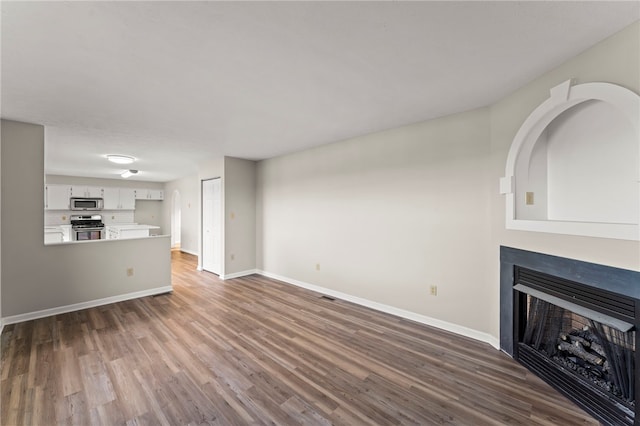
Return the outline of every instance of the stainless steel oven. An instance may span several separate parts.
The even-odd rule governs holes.
[[[105,238],[104,227],[101,215],[72,215],[70,219],[72,227],[71,232],[71,239],[74,241],[80,241],[99,240]]]
[[[104,239],[104,228],[84,228],[80,229],[72,229],[72,241],[78,241],[97,240]]]

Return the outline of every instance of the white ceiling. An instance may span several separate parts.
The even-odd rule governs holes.
[[[138,180],[166,181],[197,172],[197,162],[219,155],[261,159],[487,105],[640,18],[639,2],[157,2],[2,2],[1,117],[46,125],[46,173],[115,178],[124,168],[112,167],[103,157],[111,152],[137,156]]]

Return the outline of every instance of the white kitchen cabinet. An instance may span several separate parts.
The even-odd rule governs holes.
[[[64,242],[63,241],[63,230],[59,227],[44,227],[44,244],[60,243]]]
[[[69,210],[70,206],[71,189],[71,185],[58,185],[53,184],[45,186],[45,210]]]
[[[111,239],[109,240],[115,239],[119,239],[119,233],[117,228],[111,226],[107,226],[106,229],[106,239]]]
[[[135,189],[123,188],[105,187],[103,193],[104,203],[103,210],[135,210]]]
[[[59,226],[62,230],[63,236],[63,242],[66,242],[71,241],[71,225],[61,225]]]
[[[104,191],[102,187],[89,186],[83,185],[71,185],[71,197],[90,198],[103,198],[103,191]]]
[[[138,200],[144,200],[148,199],[148,191],[145,189],[136,189],[135,192],[135,199]]]
[[[136,200],[164,200],[164,191],[157,189],[136,189],[135,196]]]
[[[108,210],[118,210],[120,203],[119,188],[113,187],[105,187],[103,194],[103,209]]]
[[[121,209],[126,210],[135,210],[135,190],[128,188],[120,188],[120,199]]]
[[[150,230],[160,229],[159,226],[150,225],[128,224],[123,224],[119,225],[111,225],[107,226],[107,239],[118,239],[139,238],[150,237]]]

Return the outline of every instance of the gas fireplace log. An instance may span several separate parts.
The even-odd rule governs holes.
[[[578,357],[591,364],[600,366],[605,363],[605,359],[596,354],[591,353],[586,351],[584,347],[580,343],[573,344],[564,341],[560,341],[558,347],[559,350],[567,352]]]
[[[595,352],[599,354],[602,357],[606,358],[606,354],[603,347],[599,344],[594,342],[591,342],[591,344],[590,349]]]
[[[582,337],[564,333],[560,333],[560,339],[564,341],[568,341],[572,343],[573,344],[580,343],[583,347],[587,348],[591,346],[591,342],[586,339]]]
[[[587,326],[587,330],[582,331],[582,333],[587,333],[589,334],[588,338],[581,336],[571,334],[561,333],[559,338],[563,341],[571,342],[574,345],[578,343],[596,353],[605,360],[603,364],[593,364],[596,365],[602,365],[602,372],[609,372],[610,370],[609,362],[606,359],[606,354],[603,347],[595,341],[596,337],[594,334],[589,331]]]

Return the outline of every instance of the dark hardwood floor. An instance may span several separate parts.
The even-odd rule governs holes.
[[[485,344],[339,300],[329,301],[318,294],[256,275],[222,282],[215,275],[196,271],[194,256],[173,252],[173,294],[143,298],[7,326],[2,334],[1,425],[40,425],[71,424],[84,425],[309,424],[380,425],[413,424],[505,425],[524,424],[569,425],[598,423],[507,356]]]

